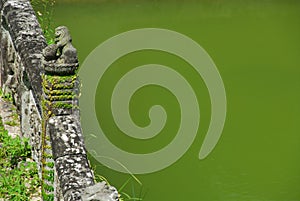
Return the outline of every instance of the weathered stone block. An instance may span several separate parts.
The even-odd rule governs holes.
[[[74,191],[90,186],[94,184],[93,175],[90,169],[88,161],[86,157],[86,155],[79,154],[77,155],[68,155],[60,157],[55,160],[55,165],[58,177],[58,179],[60,182],[60,186],[64,196],[67,192]]]
[[[92,186],[90,186],[84,189],[81,193],[81,195],[82,201],[118,201],[119,199],[119,195],[115,187],[107,185],[106,182],[103,181]]]
[[[1,6],[3,23],[8,27],[9,34],[14,42],[14,46],[19,55],[27,73],[36,101],[39,105],[42,92],[41,83],[41,56],[39,56],[38,62],[34,62],[36,55],[42,55],[42,50],[46,45],[46,41],[43,35],[40,27],[34,12],[28,0],[9,0],[3,1]]]
[[[78,117],[77,117],[73,115],[67,115],[63,116],[55,116],[50,118],[48,122],[48,127],[47,132],[49,132],[51,139],[52,143],[53,155],[54,159],[56,159],[63,156],[70,155],[75,155],[79,154],[86,155],[86,152],[84,143],[81,129],[80,124]]]

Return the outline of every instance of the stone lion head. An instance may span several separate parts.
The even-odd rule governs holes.
[[[69,31],[67,27],[65,26],[60,26],[55,29],[55,43],[59,46],[57,47],[62,47],[71,42],[72,41],[71,34],[70,36]]]

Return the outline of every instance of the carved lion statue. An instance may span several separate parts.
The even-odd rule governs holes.
[[[68,29],[66,26],[60,26],[55,29],[55,44],[48,45],[43,51],[43,55],[46,61],[52,61],[57,63],[64,64],[77,63],[78,61],[77,54],[77,50],[73,47],[72,43],[72,39]]]

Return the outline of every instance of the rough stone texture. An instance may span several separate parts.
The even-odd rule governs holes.
[[[76,52],[71,45],[70,36],[65,26],[64,29],[64,33],[60,32],[57,35],[56,44],[47,46],[43,51],[44,56],[43,65],[44,69],[43,82],[43,110],[44,116],[51,114],[52,116],[46,121],[46,132],[50,137],[53,157],[55,161],[55,167],[61,191],[65,200],[81,200],[81,190],[94,184],[94,177],[89,164],[86,153],[80,123],[80,119],[78,109],[78,97],[79,89],[77,76],[75,73],[79,63],[67,63],[67,61],[72,61],[72,59],[68,59],[68,54],[64,54],[64,51],[68,52],[68,47],[72,47],[72,53]],[[77,55],[71,55],[74,61],[77,62]],[[67,41],[64,43],[60,40]]]
[[[42,91],[41,84],[41,66],[42,50],[46,45],[46,41],[42,33],[41,29],[34,12],[28,0],[2,0],[1,6],[2,14],[2,27],[8,31],[11,38],[14,42],[14,46],[20,57],[24,66],[26,71],[26,75],[29,80],[35,98],[37,103],[40,103]]]
[[[18,54],[16,54],[16,51],[13,45],[13,43],[8,31],[4,30],[6,29],[1,28],[1,32],[2,32],[0,40],[1,40],[1,55],[2,65],[3,71],[1,71],[1,85],[3,89],[3,93],[6,94],[11,94],[13,97],[17,106],[20,107],[20,95],[22,91],[25,87],[23,80],[24,68],[21,62],[21,60]]]
[[[22,95],[21,98],[21,131],[23,136],[28,138],[30,139],[30,143],[32,147],[32,156],[33,160],[37,162],[38,166],[38,170],[41,178],[41,164],[42,154],[41,150],[42,146],[41,139],[42,128],[41,123],[42,119],[40,114],[36,106],[35,100],[34,98],[31,90],[27,91],[28,90],[24,90]]]
[[[82,199],[84,201],[115,201],[119,199],[119,195],[115,187],[107,185],[105,181],[98,183],[93,186],[90,186],[84,189],[82,193],[81,191]]]
[[[73,47],[72,43],[72,39],[68,29],[66,26],[60,26],[55,29],[55,44],[49,45],[43,50],[43,53],[45,61],[53,61],[58,64],[74,64],[78,63],[77,52],[77,50]],[[61,73],[60,69],[56,72]],[[73,74],[71,73],[66,73],[69,74]]]
[[[80,200],[80,192],[79,190],[94,184],[94,177],[90,168],[89,163],[87,159],[86,152],[83,141],[82,131],[78,120],[78,116],[70,115],[66,115],[62,116],[54,116],[49,119],[47,126],[47,130],[51,138],[53,154],[56,169],[58,178],[65,200]]]
[[[11,103],[12,102],[4,101],[0,96],[0,116],[2,117],[3,125],[4,123],[4,128],[8,131],[9,135],[13,137],[20,136],[20,133],[21,135],[19,124],[20,126],[19,116],[16,112],[16,106]],[[13,121],[13,125],[8,124]]]
[[[78,69],[79,65],[78,63],[70,64],[59,64],[51,62],[46,62],[44,63],[45,67],[45,73],[49,74],[62,75],[66,75],[75,74],[76,70]]]
[[[90,169],[89,164],[86,158],[86,155],[80,154],[76,155],[68,155],[60,157],[55,160],[55,164],[59,181],[60,181],[60,186],[61,186],[64,197],[72,191],[74,191],[94,184],[93,175]]]
[[[78,84],[74,84],[72,90],[58,88],[57,85],[62,83],[59,77],[51,77],[43,76],[44,79],[43,83],[50,84],[44,87],[44,95],[45,101],[48,105],[45,106],[47,115],[49,112],[53,114],[47,121],[47,136],[50,136],[53,157],[55,161],[55,165],[59,182],[64,199],[65,200],[90,200],[111,201],[115,201],[119,199],[119,195],[115,188],[101,183],[101,185],[97,184],[93,186],[94,182],[94,177],[89,165],[89,161],[87,159],[80,123],[80,118],[78,110],[73,110],[61,108],[59,109],[66,112],[56,112],[51,107],[54,103],[61,102],[71,104],[75,106],[79,105],[76,101],[64,100],[64,98],[60,99],[65,94],[75,91],[75,94],[78,94]],[[67,82],[64,77],[63,83],[68,87]],[[51,95],[52,93],[56,94],[55,98],[51,99]],[[72,79],[66,79],[73,83],[74,78]],[[51,72],[52,76],[56,76],[55,72]],[[72,100],[78,100],[75,96]]]
[[[63,194],[61,190],[60,186],[54,185],[54,192],[55,198],[54,196],[54,201],[64,201]],[[59,180],[56,169],[55,168],[54,175],[54,182],[55,184],[59,184],[60,183]]]
[[[83,139],[81,128],[79,124],[79,121],[77,116],[71,115],[66,115],[62,116],[55,116],[50,118],[48,122],[48,128],[47,130],[51,133],[50,137],[52,142],[53,156],[55,160],[60,157],[62,157],[68,155],[86,155],[86,152]]]

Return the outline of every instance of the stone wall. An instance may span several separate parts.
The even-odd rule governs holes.
[[[29,0],[0,0],[1,19],[0,36],[0,86],[5,94],[11,94],[21,118],[21,128],[22,136],[30,138],[30,142],[32,146],[32,158],[37,162],[40,176],[42,182],[43,200],[90,200],[113,201],[119,199],[118,193],[114,187],[108,186],[105,182],[94,184],[94,177],[88,161],[81,128],[77,97],[79,89],[78,78],[75,72],[68,75],[70,79],[66,78],[66,75],[56,74],[49,73],[46,69],[53,67],[55,69],[62,69],[67,66],[60,64],[50,65],[44,62],[43,57],[43,50],[47,45],[41,29]],[[61,88],[54,88],[57,86],[64,86]]]

